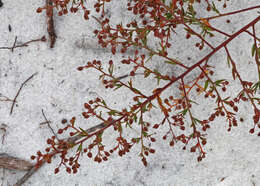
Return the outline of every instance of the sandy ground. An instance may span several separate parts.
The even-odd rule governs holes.
[[[105,89],[98,79],[99,74],[94,71],[76,71],[77,67],[85,64],[88,60],[99,59],[105,63],[112,59],[117,64],[116,73],[123,76],[128,68],[120,64],[121,55],[113,56],[110,52],[99,47],[93,35],[93,30],[100,25],[94,20],[84,21],[83,16],[80,12],[74,15],[59,17],[54,15],[57,41],[53,49],[49,49],[49,43],[38,42],[32,43],[27,47],[16,48],[13,52],[9,50],[0,50],[0,94],[13,99],[22,83],[33,74],[37,73],[23,88],[17,100],[12,115],[10,115],[11,102],[0,102],[0,124],[6,125],[6,133],[4,142],[0,146],[0,153],[6,153],[27,160],[39,150],[43,151],[46,147],[45,140],[53,134],[46,125],[39,125],[45,120],[42,114],[42,108],[55,131],[61,126],[60,121],[64,118],[70,119],[74,115],[85,129],[99,123],[95,120],[89,120],[94,123],[85,122],[82,118],[83,103],[98,96],[102,98],[115,108],[123,108],[132,103],[131,97],[125,89],[114,92]],[[138,156],[139,150],[137,145],[132,152],[121,158],[114,154],[107,162],[98,164],[85,157],[81,158],[81,167],[77,175],[68,175],[63,168],[59,174],[52,174],[59,161],[56,157],[53,163],[44,166],[23,185],[30,186],[55,186],[62,185],[66,186],[123,185],[134,185],[207,186],[255,186],[260,185],[260,145],[258,135],[250,135],[248,131],[253,125],[252,119],[253,109],[244,103],[240,108],[238,116],[245,119],[237,128],[233,128],[231,132],[227,133],[227,123],[225,119],[220,119],[213,122],[207,136],[208,142],[205,148],[208,157],[198,164],[196,159],[198,155],[182,150],[182,144],[177,144],[173,149],[162,139],[163,129],[161,135],[157,133],[157,141],[154,145],[157,153],[148,157],[148,165],[145,169]],[[3,5],[0,9],[0,46],[12,46],[16,36],[18,44],[47,35],[45,14],[36,14],[36,9],[45,3],[44,1],[3,0]],[[251,54],[251,49],[253,41],[248,35],[242,34],[228,46],[237,62],[243,78],[254,81],[258,80]],[[209,62],[216,67],[215,79],[226,78],[232,81],[231,91],[227,95],[235,96],[241,88],[238,82],[232,80],[231,73],[226,64],[226,57],[223,51],[219,51]],[[226,24],[224,19],[214,23],[218,28],[233,33],[260,14],[255,11],[230,17],[231,24]],[[175,44],[177,49],[171,54],[183,61],[189,57],[193,62],[201,59],[208,51],[199,52],[182,41],[178,40]],[[119,3],[115,1],[110,6],[109,17],[116,23],[128,20],[128,13],[124,10],[125,2]],[[12,185],[26,172],[0,169],[1,182],[3,186]],[[252,6],[259,5],[259,0],[239,0],[229,2],[226,12]],[[214,104],[197,97],[197,102],[201,103],[200,109],[194,110],[194,114],[201,118],[206,118],[210,112],[208,108],[213,109]],[[154,89],[155,84],[148,81],[142,82],[142,78],[137,76],[132,80],[144,91],[148,92]],[[160,71],[170,74],[176,74],[176,69],[155,62],[154,67]],[[158,111],[154,110],[147,117],[152,121],[159,121],[162,116]],[[103,138],[107,145],[113,143],[114,138],[113,129]],[[217,46],[224,38],[213,39],[212,43]],[[260,37],[260,22],[256,26],[256,32]],[[172,94],[176,93],[175,89],[171,89]],[[221,6],[222,2],[216,4]],[[131,55],[131,52],[125,55]]]

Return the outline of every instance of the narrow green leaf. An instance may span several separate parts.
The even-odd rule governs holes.
[[[141,108],[143,113],[147,111],[146,105],[148,104],[146,104],[141,107],[143,108]]]
[[[227,60],[228,68],[230,68],[230,59],[228,55],[227,56]]]
[[[254,91],[255,94],[257,90],[260,89],[260,81],[259,81],[253,85],[251,89]]]
[[[189,100],[189,102],[199,105],[198,103],[192,100]]]
[[[145,138],[148,134],[148,133],[143,131],[142,133]]]
[[[166,15],[165,13],[166,17],[168,20],[172,18],[172,14],[170,13],[166,13]]]
[[[205,92],[208,86],[209,80],[206,80],[204,86],[204,87]]]
[[[103,99],[101,103],[105,106],[107,106],[107,105]]]
[[[113,89],[114,91],[122,87],[124,85],[117,83],[119,84],[114,84],[114,86],[117,87]]]
[[[196,124],[197,122],[200,123],[201,123],[201,120],[197,119],[198,118],[193,118]]]
[[[114,110],[112,110],[108,112],[109,115],[114,116],[116,115],[114,114],[118,113]]]
[[[234,66],[232,69],[232,76],[235,81],[236,78],[236,68]]]
[[[137,120],[137,118],[136,113],[133,118],[134,122],[138,121]]]
[[[164,62],[172,65],[176,65],[176,63],[172,61],[164,61]]]
[[[128,82],[128,83],[131,89],[132,87],[132,81],[131,78]]]
[[[215,85],[220,86],[220,83],[226,80],[224,79],[220,79],[222,80],[218,80],[214,82]]]
[[[185,109],[180,113],[184,114],[182,115],[185,116],[188,110],[189,109]]]
[[[256,50],[256,45],[254,43],[251,50],[252,52],[252,58],[255,54]]]
[[[80,135],[83,136],[88,136],[88,134],[85,130],[80,127],[79,128],[81,131]]]
[[[230,96],[224,99],[223,100],[223,101],[227,101],[230,97]]]
[[[112,65],[109,65],[108,71],[111,76],[113,73],[114,67],[113,63]]]
[[[141,94],[141,92],[137,89],[132,87],[133,92],[137,94]]]
[[[97,136],[98,138],[102,138],[103,132],[100,132]]]
[[[147,70],[145,70],[144,73],[144,78],[148,77],[151,73],[151,71]]]
[[[217,9],[214,3],[215,2],[212,2],[212,6],[211,6],[213,11],[214,11],[219,14],[220,14],[219,10]]]
[[[77,152],[81,152],[82,150],[82,142],[78,147]]]

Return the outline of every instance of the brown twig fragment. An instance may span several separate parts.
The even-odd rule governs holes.
[[[0,167],[3,168],[13,170],[29,170],[35,165],[25,160],[20,159],[16,157],[11,156],[5,153],[0,153]]]
[[[13,101],[13,100],[5,96],[0,93],[0,101]]]
[[[50,125],[50,121],[48,120],[47,119],[44,113],[43,108],[42,110],[42,114],[45,119],[45,122],[43,123],[46,123],[52,132],[54,136],[58,139],[59,139],[54,131]]]
[[[102,21],[96,17],[92,15],[93,18],[101,25],[102,25]]]
[[[7,132],[7,128],[6,130],[7,126],[7,125],[3,123],[0,125],[0,130],[4,131],[3,132],[2,139],[2,144],[4,144],[5,137]]]
[[[11,49],[12,53],[13,51],[17,41],[17,37],[16,35],[15,40]]]
[[[16,35],[15,40],[12,47],[0,47],[0,49],[7,49],[12,51],[13,52],[15,48],[23,47],[27,47],[28,45],[29,44],[33,42],[37,42],[40,41],[45,42],[46,40],[45,36],[41,37],[40,39],[36,39],[28,41],[24,43],[17,45],[16,44],[17,40],[17,36]]]
[[[35,73],[29,77],[25,82],[23,82],[18,91],[14,99],[11,107],[10,114],[11,115],[13,111],[14,105],[19,94],[24,85],[38,73]]]
[[[50,41],[50,48],[53,48],[56,40],[56,36],[54,26],[53,14],[53,10],[52,6],[53,4],[52,0],[46,0],[46,9],[47,25],[47,30],[49,35]]]
[[[20,186],[23,185],[35,172],[41,167],[37,168],[36,168],[34,165],[25,175],[14,184],[14,186]]]

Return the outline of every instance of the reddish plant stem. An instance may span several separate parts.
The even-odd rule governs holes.
[[[242,85],[244,91],[247,95],[251,103],[254,108],[254,109],[258,109],[257,108],[253,100],[250,95],[246,89],[246,88],[240,75],[236,70],[235,72],[239,80],[241,85]],[[234,66],[235,66],[235,63],[231,57],[231,56],[226,46],[224,47],[225,49],[227,54]]]
[[[189,29],[190,30],[192,30],[190,31],[198,37],[204,42],[213,50],[214,50],[214,47],[209,43],[199,34],[195,32],[192,28],[187,25],[183,19],[183,17],[181,20],[183,25]]]
[[[182,79],[189,73],[194,69],[196,68],[206,60],[208,59],[219,50],[224,47],[235,38],[240,34],[260,20],[260,16],[259,16],[248,24],[235,33],[228,39],[224,42],[218,46],[211,52],[210,53],[195,64],[191,66],[188,70],[179,76],[180,77],[175,78],[170,82],[162,88],[156,90],[154,94],[152,96],[148,97],[146,101],[145,101],[137,107],[134,111],[138,109],[143,107],[146,104],[154,99],[158,96],[166,89],[172,85],[174,83],[180,79]],[[73,146],[82,143],[90,138],[95,135],[96,135],[101,132],[112,126],[117,122],[119,122],[126,117],[128,116],[126,115],[124,115],[122,116],[116,120],[114,120],[110,123],[109,123],[104,127],[98,130],[79,141],[74,143]],[[55,154],[59,153],[60,152],[56,152]]]
[[[75,145],[79,144],[85,141],[93,136],[98,134],[103,131],[112,126],[117,122],[120,121],[126,117],[126,115],[121,116],[119,119],[116,120],[113,120],[112,122],[108,124],[104,127],[91,134],[79,141],[75,143]]]
[[[94,68],[102,73],[106,76],[111,78],[115,80],[118,80],[118,78],[116,78],[111,75],[106,73],[101,69],[98,68],[94,66],[93,68]],[[116,81],[118,82],[122,85],[128,88],[134,92],[135,92],[133,88],[124,83],[120,81]],[[146,96],[140,92],[139,91],[140,96],[144,97],[142,98],[147,98],[147,96]]]
[[[191,123],[192,123],[191,125],[193,129],[193,135],[195,135],[197,130],[196,126],[194,122],[194,118],[195,119],[192,114],[189,106],[189,101],[187,93],[185,89],[185,84],[183,78],[181,78],[181,81],[184,95],[186,102],[187,107],[189,115],[190,115]],[[200,152],[200,153],[205,154],[205,153],[202,148],[199,140],[199,136],[196,136],[197,140],[197,145],[199,146]]]
[[[260,8],[260,5],[256,6],[243,9],[240,10],[227,13],[218,15],[219,16],[215,16],[204,18],[204,19],[208,20],[217,18],[221,17],[235,14],[247,11],[254,9],[256,9]]]
[[[187,69],[189,68],[177,60],[172,58],[170,58],[167,56],[162,56],[160,53],[153,50],[148,47],[149,46],[142,45],[138,43],[136,43],[130,40],[129,39],[122,36],[118,36],[119,39],[122,39],[132,44],[133,45],[137,44],[140,47],[149,51],[151,54],[160,56],[165,58],[170,61],[175,63],[180,66],[186,69]],[[101,26],[104,31],[104,28],[105,30],[104,25],[99,19],[94,16],[93,16]],[[117,31],[116,29],[112,29],[110,30]],[[137,29],[132,30],[134,31]],[[129,30],[131,29],[126,29]]]
[[[255,56],[255,60],[258,71],[258,72],[259,82],[260,80],[260,64],[259,59],[260,57],[258,53],[258,47],[256,39],[255,26],[256,25],[252,25],[253,31],[254,40],[254,44],[256,49]]]
[[[153,95],[147,98],[147,100],[142,103],[139,107],[134,110],[136,110],[139,108],[141,108],[146,104],[154,99],[158,96],[165,90],[178,80],[183,78],[194,69],[196,68],[206,60],[207,60],[214,54],[222,48],[224,47],[235,38],[240,34],[256,23],[260,20],[260,16],[258,16],[258,17],[246,25],[238,31],[235,33],[229,38],[221,44],[218,46],[211,52],[210,53],[195,64],[193,65],[186,71],[182,74],[176,78],[175,78],[170,82],[167,84],[162,88],[157,89]],[[126,115],[123,115],[123,116],[116,120],[112,122],[105,127],[90,135],[75,144],[78,144],[85,141],[94,135],[102,131],[103,131],[111,126],[115,123],[119,121],[120,121],[126,117]]]
[[[258,17],[246,25],[238,31],[235,33],[229,38],[218,46],[211,52],[210,53],[195,64],[190,67],[189,69],[179,76],[174,79],[170,82],[164,86],[164,87],[157,91],[157,93],[149,97],[143,104],[147,104],[146,103],[151,101],[152,100],[158,95],[173,84],[174,83],[180,79],[184,77],[194,69],[196,68],[206,60],[207,60],[214,54],[222,48],[224,47],[235,38],[240,34],[246,30],[251,26],[258,22],[260,20],[260,16],[258,16]]]
[[[257,42],[260,42],[260,38],[259,38],[255,35],[254,35],[250,32],[246,30],[245,32],[252,36],[253,37],[257,40],[259,41]]]
[[[214,27],[212,27],[211,25],[209,26],[208,27],[217,32],[219,32],[219,33],[224,35],[228,37],[230,37],[232,36]]]

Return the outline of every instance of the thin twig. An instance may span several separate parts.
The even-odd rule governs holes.
[[[27,47],[28,45],[29,44],[33,42],[37,42],[40,41],[45,42],[46,40],[45,36],[41,37],[40,39],[36,39],[28,41],[24,43],[17,45],[16,44],[17,40],[17,36],[16,35],[15,40],[12,47],[0,47],[0,49],[7,49],[12,51],[13,52],[15,48],[23,47]]]
[[[46,8],[47,6],[46,10],[47,24],[47,30],[49,35],[50,41],[50,48],[53,48],[56,40],[56,36],[54,26],[53,13],[53,9],[52,4],[53,6],[52,0],[46,0]]]
[[[50,123],[52,122],[48,120],[48,121],[43,122],[39,123],[39,125],[43,125],[49,123]]]
[[[93,18],[101,25],[102,25],[102,21],[96,17],[92,15]]]
[[[18,96],[21,90],[25,84],[37,74],[38,73],[35,73],[32,75],[27,79],[25,80],[27,81],[23,82],[18,91],[13,101],[10,112],[10,116],[12,114],[15,103]]]
[[[15,46],[17,41],[17,36],[15,36],[15,40],[12,47],[11,51],[13,52]]]
[[[48,126],[52,132],[54,136],[58,139],[59,139],[54,131],[50,125],[49,119],[48,121],[44,113],[43,108],[42,110],[42,114],[45,119],[45,122]]]
[[[14,184],[14,186],[20,186],[26,182],[40,167],[37,167],[37,169],[34,165],[25,175]]]

